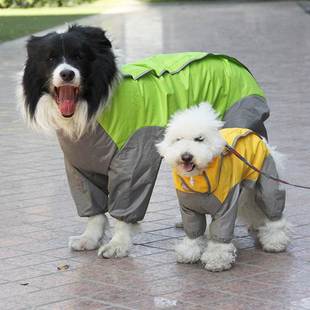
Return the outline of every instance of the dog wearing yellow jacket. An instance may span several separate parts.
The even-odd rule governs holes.
[[[179,201],[186,238],[176,247],[177,261],[183,263],[193,263],[201,260],[207,270],[214,271],[220,271],[230,269],[235,261],[237,250],[232,242],[235,222],[238,213],[246,220],[250,227],[258,231],[258,238],[264,250],[270,252],[280,252],[285,250],[289,242],[288,226],[283,214],[285,202],[285,190],[279,186],[279,183],[269,179],[255,171],[230,152],[225,146],[230,145],[253,165],[257,168],[273,176],[278,177],[278,162],[279,154],[269,147],[264,139],[249,129],[239,128],[229,128],[221,129],[223,125],[209,104],[202,104],[184,111],[176,113],[168,124],[163,141],[157,145],[159,152],[173,168],[173,178]],[[211,216],[212,220],[209,227],[209,240],[206,246],[203,238],[206,228],[206,214]]]

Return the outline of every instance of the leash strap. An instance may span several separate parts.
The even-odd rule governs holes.
[[[281,179],[277,178],[266,173],[257,168],[253,165],[239,153],[231,146],[227,144],[226,146],[227,150],[233,154],[248,166],[255,171],[268,178],[275,181],[288,185],[299,188],[308,189],[310,189],[310,187],[301,185],[294,184]]]

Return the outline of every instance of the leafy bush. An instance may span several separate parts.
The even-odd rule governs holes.
[[[25,8],[31,7],[50,6],[56,6],[60,7],[63,6],[71,6],[80,4],[84,2],[92,2],[96,0],[0,0],[0,8],[16,7]]]

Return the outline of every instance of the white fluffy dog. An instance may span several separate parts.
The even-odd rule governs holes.
[[[285,200],[285,190],[279,186],[278,182],[271,180],[256,172],[231,153],[226,148],[227,143],[231,146],[256,167],[273,176],[278,176],[278,154],[268,146],[266,142],[255,133],[247,129],[237,128],[221,129],[223,123],[219,120],[209,104],[205,103],[175,114],[168,125],[163,141],[157,144],[159,152],[173,168],[173,177],[180,205],[183,223],[186,236],[176,248],[177,261],[181,263],[193,263],[200,260],[208,271],[220,271],[230,269],[235,261],[237,252],[232,240],[235,221],[238,214],[245,219],[250,227],[258,232],[257,236],[264,250],[270,252],[279,252],[285,250],[289,242],[289,232],[288,225],[283,215]],[[205,244],[204,234],[206,229],[206,214],[211,215],[212,220],[209,226],[209,241]]]

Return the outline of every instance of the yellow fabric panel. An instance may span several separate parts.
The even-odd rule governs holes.
[[[220,156],[215,158],[208,166],[205,170],[205,172],[209,179],[211,187],[210,191],[217,199],[223,203],[232,188],[244,180],[256,181],[260,175],[249,167],[234,155],[225,151],[222,162]],[[263,140],[249,129],[235,128],[227,128],[220,130],[221,134],[227,143],[232,146],[244,157],[257,168],[261,169],[265,159],[269,154],[268,150]],[[197,192],[204,193],[209,191],[208,185],[204,176],[200,175],[201,176],[189,177],[182,177],[188,187]],[[180,178],[174,169],[173,174],[174,182],[176,189],[183,192],[193,193],[184,187]]]

